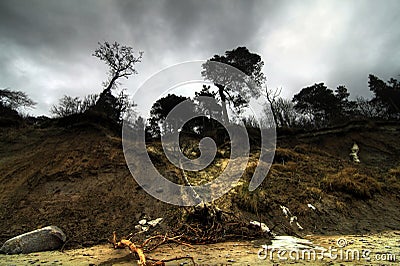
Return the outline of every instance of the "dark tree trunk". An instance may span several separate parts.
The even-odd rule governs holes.
[[[225,86],[220,85],[216,84],[216,85],[218,88],[218,89],[222,104],[222,119],[225,124],[229,124],[229,120],[227,112],[226,99],[226,97],[224,93]]]

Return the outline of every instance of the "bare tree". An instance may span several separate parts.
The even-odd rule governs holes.
[[[118,79],[123,78],[127,78],[132,75],[138,73],[135,68],[135,64],[141,61],[143,53],[144,52],[140,51],[138,56],[134,56],[134,51],[132,47],[121,45],[119,43],[115,42],[111,44],[105,41],[104,44],[99,43],[99,48],[94,51],[93,55],[106,63],[109,67],[109,79],[104,83],[105,87],[106,87],[104,91],[109,91],[114,88]]]
[[[19,91],[13,91],[7,88],[5,89],[0,89],[0,105],[4,107],[7,107],[13,110],[15,110],[21,107],[32,107],[36,105],[36,103],[31,99],[28,96],[25,92]]]
[[[129,103],[130,100],[123,90],[116,98],[111,92],[111,89],[116,88],[118,79],[123,78],[127,78],[132,75],[138,73],[134,66],[141,61],[143,52],[139,52],[138,56],[136,56],[132,47],[121,45],[116,42],[112,44],[105,42],[103,44],[99,43],[99,47],[93,54],[93,55],[106,63],[109,68],[109,78],[104,84],[105,89],[103,90],[98,99],[94,109],[106,114],[110,118],[121,123],[122,116],[128,114],[128,112],[131,118],[134,114],[128,109],[135,106],[134,102]]]
[[[269,106],[265,105],[263,111],[265,116],[264,119],[264,123],[268,125],[272,124],[272,119],[274,120],[276,127],[292,127],[296,125],[301,116],[294,108],[294,104],[290,100],[279,97],[277,91],[267,92],[270,94],[267,97]]]
[[[387,118],[387,108],[377,101],[369,100],[363,97],[357,97],[356,102],[356,114],[362,117],[363,118]]]
[[[274,121],[276,122],[274,123],[278,123],[277,116],[277,111],[275,107],[276,99],[279,98],[280,93],[281,95],[282,88],[277,88],[273,90],[269,90],[266,85],[265,87],[266,97],[269,103]]]
[[[294,108],[294,104],[290,100],[279,97],[274,103],[274,110],[275,110],[278,121],[277,120],[277,125],[281,127],[293,127],[296,123],[296,122],[300,115],[298,114]]]

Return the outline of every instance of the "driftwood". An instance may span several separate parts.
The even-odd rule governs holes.
[[[142,245],[137,245],[128,239],[122,239],[118,242],[117,239],[116,232],[113,233],[113,238],[112,242],[115,248],[124,248],[128,247],[131,252],[137,255],[139,259],[137,263],[141,266],[164,266],[166,262],[175,261],[185,259],[190,259],[193,263],[193,265],[196,265],[193,257],[189,256],[177,257],[169,259],[164,259],[160,260],[151,258],[145,256],[144,252],[149,252],[155,249],[163,244],[170,242],[178,243],[178,244],[187,246],[192,248],[192,246],[179,240],[180,236],[171,237],[160,235],[153,236],[145,240]],[[159,240],[151,246],[150,245],[151,242],[155,242],[155,240]]]

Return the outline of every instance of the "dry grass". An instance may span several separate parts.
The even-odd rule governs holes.
[[[388,171],[388,173],[387,177],[385,181],[385,187],[390,191],[400,192],[400,166],[396,166],[398,167],[393,168]]]
[[[259,162],[258,161],[259,154],[255,154],[250,157],[247,166],[246,170],[243,176],[241,184],[235,188],[236,194],[234,200],[238,205],[241,209],[249,211],[255,213],[259,213],[259,211],[263,211],[268,204],[268,199],[267,195],[268,191],[262,188],[262,186],[253,191],[249,191],[249,183]],[[265,164],[262,161],[261,164]]]
[[[266,191],[259,188],[254,191],[250,192],[248,189],[248,183],[246,182],[241,186],[237,188],[237,196],[235,199],[236,203],[244,210],[247,210],[254,213],[260,213],[258,212],[265,209],[266,201],[267,203]]]
[[[296,161],[301,160],[303,155],[301,155],[291,149],[277,147],[275,152],[274,161],[275,163],[284,164],[290,161]]]
[[[342,202],[344,201],[336,200],[335,203],[336,210],[343,212],[347,209],[347,207],[346,203]]]
[[[398,166],[398,167],[390,169],[389,171],[389,175],[394,177],[398,179],[400,179],[400,166]]]
[[[381,191],[381,184],[373,178],[362,173],[358,169],[351,167],[345,167],[344,169],[335,174],[329,174],[323,179],[322,184],[325,188],[332,191],[343,192],[347,193],[354,196],[362,198],[370,198],[375,193]]]

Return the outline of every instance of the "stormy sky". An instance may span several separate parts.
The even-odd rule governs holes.
[[[107,66],[91,55],[98,46],[98,42],[115,41],[131,46],[137,51],[144,51],[143,61],[137,65],[138,74],[123,82],[121,86],[133,94],[141,84],[153,74],[168,66],[186,61],[206,59],[242,45],[260,55],[265,63],[264,70],[270,88],[282,87],[282,97],[290,98],[304,87],[322,81],[334,90],[339,85],[345,85],[353,97],[370,95],[367,85],[368,74],[373,73],[385,80],[391,77],[399,78],[400,49],[400,1],[353,0],[313,1],[303,0],[299,1],[205,0],[137,0],[133,1],[117,0],[56,1],[50,0],[1,0],[0,5],[0,87],[24,91],[38,103],[36,109],[28,111],[34,115],[49,115],[49,107],[64,95],[81,96],[102,91],[102,82],[107,78]]]

